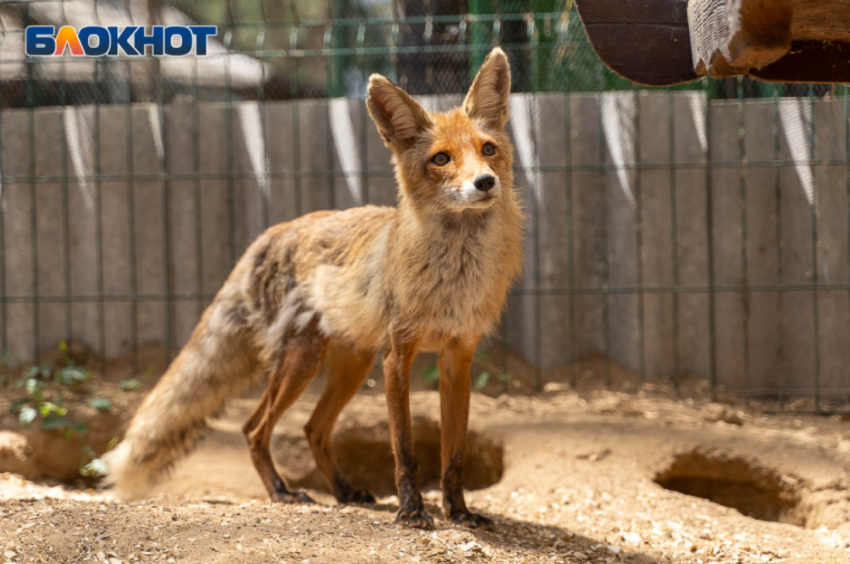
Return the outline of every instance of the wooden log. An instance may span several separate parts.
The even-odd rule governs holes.
[[[841,45],[850,41],[850,0],[689,0],[688,15],[693,62],[697,74],[718,77],[750,74],[755,77],[772,80],[795,81],[843,82],[847,74],[837,75],[845,64],[847,50],[842,50]]]
[[[726,76],[746,73],[749,68],[761,68],[775,61],[787,53],[791,45],[791,27],[793,7],[791,0],[690,0],[688,7],[691,49],[694,68],[699,75]]]
[[[728,17],[729,33],[728,46],[732,65],[748,68],[761,68],[783,56],[791,47],[792,0],[731,0]]]
[[[774,63],[763,68],[749,71],[749,75],[760,80],[783,82],[800,82],[845,83],[850,82],[850,42],[794,41],[788,54],[784,56]]]
[[[575,0],[589,39],[597,54],[608,67],[627,79],[643,84],[657,86],[687,82],[706,75],[717,77],[748,75],[761,80],[789,82],[823,82],[840,83],[850,80],[850,0]]]
[[[850,0],[793,0],[794,9],[791,36],[794,41],[800,40],[835,41],[850,42]]]
[[[582,21],[586,23],[611,23],[660,24],[681,25],[687,23],[687,8],[688,0],[575,0]]]
[[[688,36],[687,0],[576,0],[577,9],[594,50],[603,62],[614,71],[629,80],[643,84],[658,86],[687,82],[700,78],[693,69]]]

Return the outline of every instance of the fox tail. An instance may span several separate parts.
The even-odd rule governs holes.
[[[136,412],[121,443],[103,457],[107,467],[106,485],[114,485],[122,497],[140,497],[166,471],[193,448],[205,430],[207,418],[219,413],[229,399],[234,397],[254,381],[257,374],[257,362],[246,325],[247,316],[240,304],[239,297],[225,287],[206,311],[189,341]]]

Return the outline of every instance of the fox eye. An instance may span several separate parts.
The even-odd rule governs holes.
[[[488,142],[489,143],[485,143],[482,149],[482,152],[484,156],[491,156],[495,154],[496,150],[495,146],[492,144]]]
[[[450,161],[450,157],[444,152],[437,153],[431,160],[434,164],[438,166],[444,166]]]

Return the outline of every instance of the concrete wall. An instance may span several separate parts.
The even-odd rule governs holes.
[[[714,102],[708,107],[699,93],[624,93],[593,95],[514,95],[511,104],[517,183],[530,217],[525,275],[510,300],[502,333],[513,348],[549,369],[598,351],[647,376],[712,375],[729,388],[768,392],[780,389],[810,394],[818,384],[827,396],[850,391],[850,272],[848,237],[847,115],[844,100]],[[393,204],[396,195],[388,156],[360,100],[339,100],[223,104],[178,102],[163,108],[145,105],[8,110],[0,114],[3,223],[0,269],[0,344],[15,362],[28,362],[40,351],[69,336],[85,341],[110,358],[149,341],[183,345],[208,300],[217,291],[235,259],[264,227],[313,210],[370,203]],[[459,103],[457,95],[424,99],[431,110]]]

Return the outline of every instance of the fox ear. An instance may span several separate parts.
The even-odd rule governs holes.
[[[385,143],[389,148],[403,150],[409,147],[420,133],[432,125],[427,112],[415,100],[385,77],[378,74],[374,74],[369,77],[367,104],[367,108]]]
[[[509,119],[509,112],[508,99],[511,87],[510,69],[507,57],[501,48],[496,47],[486,57],[473,82],[463,104],[463,109],[470,118],[482,120],[493,126],[502,128]]]

